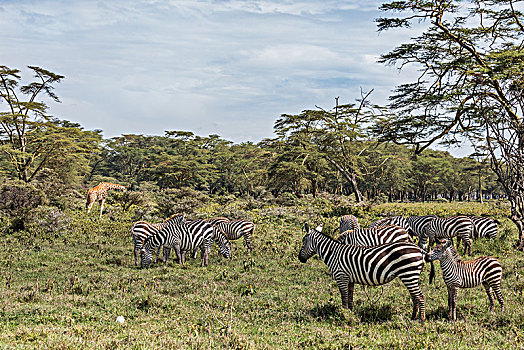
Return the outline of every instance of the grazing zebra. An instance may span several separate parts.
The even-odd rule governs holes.
[[[132,226],[130,230],[133,241],[134,249],[134,253],[135,265],[138,266],[138,256],[141,249],[143,245],[145,240],[150,236],[160,231],[165,227],[169,225],[176,224],[181,224],[184,220],[185,214],[176,214],[171,217],[167,219],[160,223],[150,223],[145,221],[141,221],[135,222]],[[158,248],[154,262],[156,263],[161,247]]]
[[[354,283],[373,286],[386,284],[398,276],[410,293],[413,304],[412,320],[416,318],[418,314],[421,321],[425,321],[425,298],[419,286],[420,273],[424,264],[425,255],[420,248],[410,242],[403,242],[391,243],[373,247],[366,247],[342,244],[328,236],[316,230],[310,230],[309,225],[305,225],[306,234],[303,239],[303,243],[298,258],[303,264],[316,253],[327,265],[339,288],[343,307],[353,309],[353,299]]]
[[[490,304],[490,311],[493,311],[495,304],[494,292],[503,312],[504,310],[504,299],[501,290],[501,286],[502,268],[500,263],[496,258],[490,257],[481,257],[468,261],[462,261],[459,256],[457,251],[452,244],[452,240],[447,242],[439,244],[429,255],[429,261],[440,260],[440,264],[445,284],[446,282],[448,293],[448,305],[449,319],[453,321],[456,320],[456,304],[458,292],[458,288],[471,288],[482,284],[484,287],[488,296]]]
[[[407,218],[406,219],[411,231],[412,232],[414,236],[419,237],[420,233],[425,225],[432,220],[437,218],[437,216],[433,215],[426,215],[422,216],[411,216]]]
[[[100,210],[100,219],[102,216],[103,208],[105,201],[107,197],[107,191],[111,189],[116,189],[121,190],[125,192],[126,190],[125,186],[117,184],[109,183],[105,182],[101,182],[100,184],[88,190],[86,204],[87,213],[88,215],[95,201],[99,200]]]
[[[201,266],[208,266],[208,256],[213,239],[215,236],[215,231],[212,225],[205,223],[193,226],[184,223],[177,225],[169,225],[157,233],[147,238],[141,250],[142,259],[141,263],[143,267],[148,267],[152,259],[152,251],[156,248],[162,245],[168,248],[174,248],[179,262],[182,266],[185,262],[185,253],[190,250],[200,248],[202,261]],[[220,247],[223,254],[227,257],[231,256],[231,252],[230,245],[225,245]],[[167,261],[169,254],[169,250],[164,257],[164,261]]]
[[[214,226],[221,230],[224,233],[228,240],[236,240],[243,236],[244,236],[245,242],[247,249],[248,255],[251,251],[251,245],[250,238],[253,233],[256,225],[252,222],[247,220],[235,220],[233,221],[223,221],[217,222]]]
[[[426,224],[420,233],[418,246],[426,250],[428,245],[428,237],[431,245],[436,239],[449,239],[456,236],[462,240],[465,244],[464,253],[465,255],[466,249],[471,256],[471,237],[473,229],[473,224],[471,219],[466,216],[453,216],[455,217],[443,218],[436,218]]]
[[[355,216],[351,215],[345,215],[341,217],[340,216],[340,220],[339,231],[341,234],[346,231],[351,230],[359,229],[360,227],[358,220]]]
[[[406,242],[410,242],[410,236],[404,228],[394,225],[390,225],[385,227],[363,228],[343,232],[338,238],[337,241],[344,244],[364,246],[374,246],[383,244],[403,241]]]
[[[473,238],[479,238],[486,237],[494,239],[497,238],[498,230],[498,221],[494,219],[487,217],[483,217],[475,216],[467,216],[472,220],[474,227],[473,234]]]
[[[198,231],[207,226],[210,225],[213,227],[213,240],[219,246],[220,252],[224,257],[229,258],[231,257],[231,245],[225,234],[221,230],[216,227],[212,225],[206,220],[187,220],[183,222],[193,231]],[[164,249],[164,257],[169,257],[170,253],[170,248],[166,247]],[[197,249],[193,249],[193,254],[192,258],[194,259],[197,257],[198,251]],[[187,252],[183,250],[182,254],[185,258]],[[165,258],[163,263],[167,262],[167,258]]]
[[[415,235],[407,219],[401,216],[392,216],[394,217],[389,217],[378,220],[374,222],[369,225],[369,228],[383,227],[391,225],[394,225],[399,226],[405,229],[411,237],[415,236]]]

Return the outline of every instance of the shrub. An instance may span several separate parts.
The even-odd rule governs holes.
[[[32,211],[41,205],[49,203],[44,192],[31,184],[27,184],[19,181],[11,181],[3,183],[0,187],[0,212],[10,218],[10,229],[14,231],[23,230],[25,226],[27,215]]]
[[[156,194],[157,210],[159,216],[164,218],[172,216],[174,214],[183,212],[189,215],[194,214],[198,208],[203,207],[210,200],[208,196],[198,191],[187,188],[183,188],[181,189],[166,189]]]

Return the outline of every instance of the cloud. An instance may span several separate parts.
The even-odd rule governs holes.
[[[0,1],[0,30],[3,34],[3,49],[0,54],[0,63],[21,69],[26,65],[38,65],[67,77],[56,89],[62,101],[61,105],[51,104],[50,112],[61,118],[73,120],[90,129],[102,129],[107,138],[125,133],[163,134],[164,130],[191,130],[201,134],[215,133],[236,142],[255,141],[272,136],[273,123],[281,113],[296,113],[316,105],[331,108],[335,95],[348,102],[359,96],[361,86],[366,90],[376,88],[375,97],[384,103],[389,92],[402,78],[394,69],[375,63],[378,56],[394,47],[402,38],[397,34],[385,32],[377,35],[373,19],[378,16],[378,1],[316,1],[164,0],[114,1],[23,0],[19,1]]]

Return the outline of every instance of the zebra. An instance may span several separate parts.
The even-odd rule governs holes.
[[[214,224],[214,226],[221,230],[224,233],[228,240],[236,240],[243,236],[244,236],[245,243],[247,248],[247,253],[250,254],[251,250],[251,245],[250,238],[253,233],[256,225],[252,222],[247,220],[234,220],[232,221],[220,221]]]
[[[152,251],[163,244],[165,248],[174,248],[178,259],[179,264],[185,265],[185,253],[190,250],[200,248],[202,261],[201,266],[208,266],[208,256],[212,242],[216,232],[211,224],[202,222],[202,224],[192,226],[184,223],[177,225],[168,225],[157,233],[147,238],[141,250],[142,261],[141,262],[142,267],[148,267],[152,259]],[[229,243],[221,247],[221,251],[225,257],[231,257],[231,247]],[[164,262],[166,262],[169,256],[169,250],[164,256]]]
[[[175,224],[181,224],[185,219],[185,214],[176,214],[171,217],[167,219],[160,223],[150,223],[146,221],[138,221],[134,223],[130,229],[131,235],[133,240],[134,250],[134,255],[135,265],[138,266],[138,256],[141,249],[145,240],[150,236],[160,231],[168,225]],[[158,248],[154,262],[156,263],[161,247]]]
[[[374,228],[383,227],[391,225],[394,225],[399,226],[405,229],[411,237],[414,237],[415,235],[414,231],[412,230],[410,225],[407,219],[401,216],[392,216],[394,217],[389,217],[377,220],[378,221],[372,222],[369,226],[369,228]]]
[[[231,257],[231,246],[230,242],[225,234],[218,228],[212,225],[206,220],[187,220],[183,223],[189,226],[191,230],[197,231],[206,226],[211,225],[213,229],[213,233],[212,237],[214,242],[219,246],[220,252],[224,257],[229,258]],[[168,257],[164,259],[164,263],[167,262],[167,258],[169,257],[171,248],[167,247],[164,247],[164,257]],[[192,258],[195,259],[198,253],[198,247],[195,247],[193,250]],[[185,257],[187,251],[183,250],[181,254]]]
[[[353,309],[353,299],[354,283],[373,286],[385,284],[391,281],[398,276],[410,293],[413,304],[412,320],[416,318],[418,313],[421,322],[425,321],[425,297],[419,286],[419,279],[426,255],[418,246],[408,242],[399,242],[370,247],[366,247],[342,244],[330,237],[314,229],[310,230],[309,225],[305,224],[306,235],[302,238],[303,243],[298,258],[300,262],[304,263],[316,253],[325,262],[338,286],[341,296],[343,308]]]
[[[502,313],[504,310],[504,299],[501,290],[502,267],[500,263],[496,258],[483,256],[469,261],[462,261],[459,256],[457,251],[450,240],[445,243],[441,243],[429,254],[429,261],[440,260],[440,264],[444,281],[446,283],[448,292],[448,316],[451,321],[456,320],[456,303],[459,288],[471,288],[482,284],[484,287],[488,296],[490,304],[490,311],[493,311],[495,303],[494,293],[500,305]]]
[[[486,237],[494,239],[497,238],[498,230],[498,221],[494,219],[487,217],[482,217],[470,215],[468,217],[472,220],[474,227],[473,234],[473,238],[477,238]]]
[[[419,237],[422,230],[425,225],[429,222],[437,218],[439,218],[435,215],[425,215],[423,216],[410,216],[406,218],[407,223],[409,226],[410,230],[413,234],[413,236]]]
[[[404,228],[394,225],[384,226],[386,227],[363,228],[345,231],[337,239],[338,242],[345,244],[364,246],[374,246],[389,243],[404,241],[410,242],[410,236]]]
[[[430,241],[430,245],[435,239],[449,239],[456,236],[464,241],[464,255],[466,251],[471,255],[471,237],[473,229],[473,224],[471,219],[466,216],[454,216],[447,218],[436,218],[426,224],[420,233],[418,245],[423,249],[427,249],[428,243],[428,237]]]
[[[340,217],[339,231],[341,234],[346,231],[351,230],[359,229],[360,227],[358,220],[355,216],[351,215],[342,215],[344,216]]]

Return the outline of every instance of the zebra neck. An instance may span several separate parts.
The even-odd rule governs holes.
[[[313,244],[314,242],[314,248],[316,252],[323,261],[327,264],[336,248],[341,246],[345,246],[331,238],[321,233],[314,234]]]
[[[151,236],[151,237],[147,243],[147,245],[150,249],[154,249],[164,244],[166,240],[167,235],[158,234],[158,233],[152,236]]]

